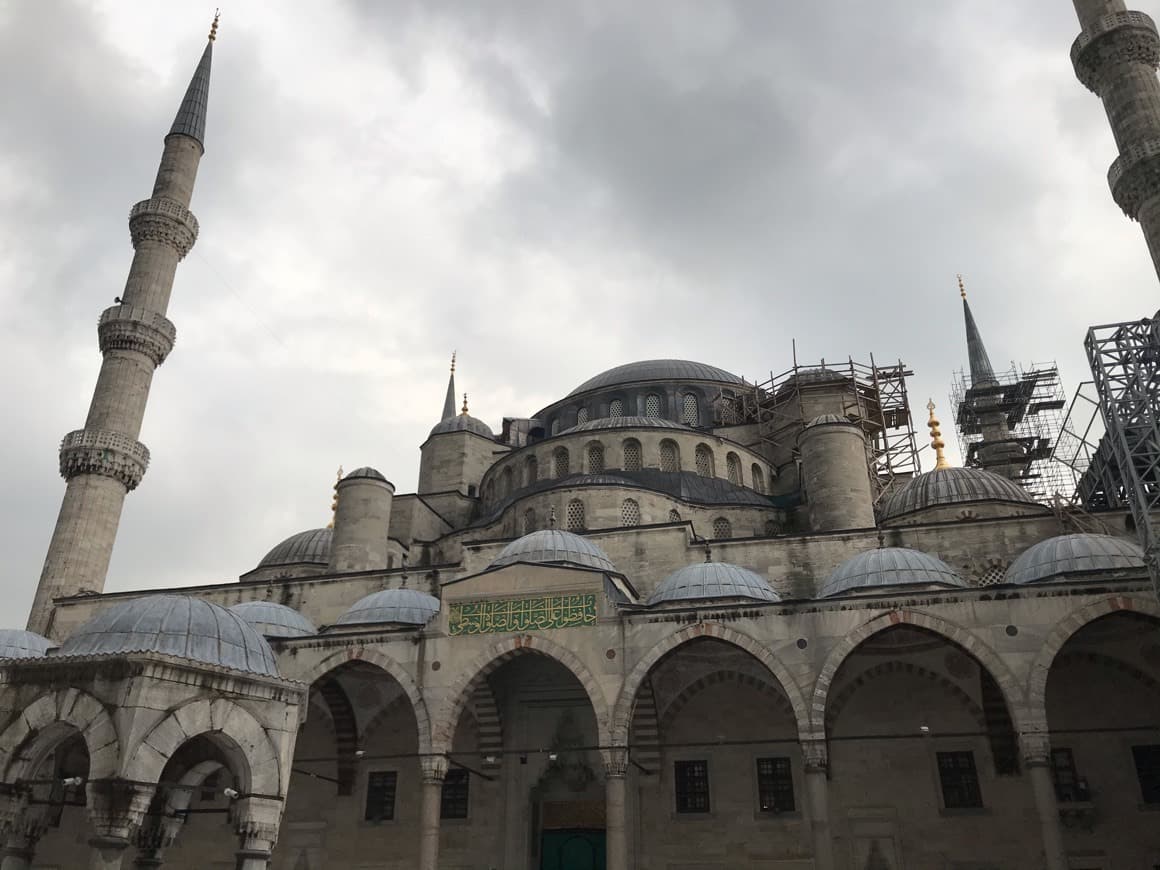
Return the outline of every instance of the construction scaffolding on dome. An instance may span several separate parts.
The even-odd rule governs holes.
[[[1094,382],[1089,380],[1079,385],[1070,403],[1053,455],[1055,460],[1068,468],[1077,483],[1069,503],[1088,512],[1093,512],[1126,507],[1128,503],[1127,491],[1100,411],[1099,398]]]
[[[1005,372],[994,372],[994,382],[974,385],[969,374],[960,369],[953,376],[950,399],[956,411],[955,426],[963,464],[968,467],[987,468],[978,453],[983,441],[982,416],[986,411],[1005,414],[1010,441],[1020,444],[1024,460],[1014,479],[1038,501],[1053,505],[1059,498],[1070,499],[1075,489],[1076,476],[1068,465],[1053,458],[1054,448],[1061,434],[1067,400],[1055,363],[1032,363],[1029,369],[1013,367]],[[1010,463],[1010,454],[1005,454],[1004,465]]]

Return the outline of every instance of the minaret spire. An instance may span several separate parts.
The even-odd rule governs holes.
[[[198,223],[189,208],[203,147],[213,41],[218,27],[216,17],[206,46],[165,143],[151,197],[131,207],[129,225],[134,254],[124,290],[113,305],[100,314],[97,334],[103,360],[84,428],[66,434],[60,446],[60,472],[68,482],[28,622],[29,630],[50,634],[54,598],[103,590],[125,496],[141,482],[149,461],[149,450],[138,440],[153,373],[173,349],[177,331],[166,315],[177,266],[197,240]]]
[[[967,300],[964,283],[961,275],[958,275],[958,284],[963,304],[969,362],[972,385],[977,386],[985,384],[996,383],[995,375],[980,333]]]
[[[450,369],[450,374],[441,420],[445,420],[456,416],[456,399],[455,378],[456,356],[457,352],[453,351]]]

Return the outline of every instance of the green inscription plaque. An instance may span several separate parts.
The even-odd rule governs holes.
[[[595,593],[555,595],[515,599],[500,599],[451,603],[449,618],[449,632],[452,636],[554,629],[594,625],[597,619],[596,598]]]

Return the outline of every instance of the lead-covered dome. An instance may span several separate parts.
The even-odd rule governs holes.
[[[317,633],[317,629],[310,620],[297,611],[287,606],[271,601],[262,600],[245,602],[234,605],[227,609],[239,616],[264,636],[283,638],[309,636]]]
[[[752,571],[732,564],[715,562],[706,562],[686,566],[667,576],[646,601],[650,605],[665,602],[742,598],[765,602],[780,602],[780,596],[763,577]]]
[[[659,359],[632,362],[609,369],[587,380],[567,395],[572,396],[598,389],[645,381],[705,381],[740,385],[744,383],[742,378],[717,367],[694,361],[671,359]]]
[[[1020,555],[1007,570],[1005,580],[1010,583],[1025,584],[1065,577],[1076,574],[1089,574],[1107,571],[1140,571],[1145,568],[1144,555],[1140,547],[1128,540],[1113,536],[1093,534],[1070,534],[1047,539],[1034,545]]]
[[[412,589],[394,588],[373,593],[359,600],[336,620],[336,625],[347,625],[393,623],[416,625],[424,625],[440,610],[440,600],[432,596]]]
[[[239,615],[215,604],[187,595],[154,595],[121,602],[104,610],[77,629],[59,648],[59,656],[91,656],[116,655],[137,652],[153,652],[264,676],[278,676],[274,654],[265,639]]]
[[[573,533],[556,529],[544,529],[527,534],[508,544],[492,562],[490,567],[500,567],[520,562],[538,564],[565,564],[610,571],[617,570],[612,562],[600,547],[584,538]]]
[[[465,412],[442,420],[431,429],[429,436],[465,431],[490,439],[494,440],[495,436],[489,425]]]
[[[303,531],[292,535],[271,549],[259,563],[258,568],[289,564],[315,564],[325,566],[329,563],[333,534],[333,530],[328,527]]]
[[[882,519],[892,519],[932,507],[963,504],[984,501],[1026,504],[1036,504],[1030,494],[1016,483],[1000,475],[982,469],[952,467],[934,470],[916,476],[890,497],[884,506]]]
[[[15,659],[41,657],[53,646],[53,642],[38,634],[24,630],[10,629],[2,629],[0,633],[0,659]]]
[[[932,555],[908,548],[888,547],[863,552],[845,561],[833,571],[818,593],[819,599],[855,592],[887,590],[893,587],[910,586],[935,586],[964,588],[969,585],[946,563]]]
[[[682,430],[689,432],[696,432],[691,427],[684,424],[657,417],[629,416],[599,418],[573,426],[558,434],[562,435],[573,434],[581,432],[614,429],[660,428]]]
[[[369,466],[365,466],[356,469],[345,475],[344,480],[363,479],[370,479],[384,482],[388,482],[384,475],[375,468]]]

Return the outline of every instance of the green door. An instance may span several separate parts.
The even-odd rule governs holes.
[[[577,830],[552,830],[543,832],[541,843],[541,870],[605,870],[605,832],[600,830],[575,829]]]

